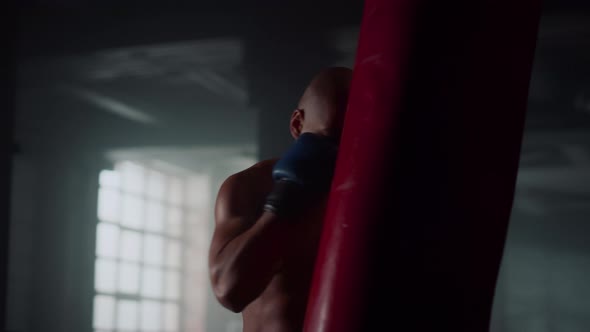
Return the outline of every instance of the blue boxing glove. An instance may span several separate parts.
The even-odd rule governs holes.
[[[266,199],[265,210],[284,215],[293,215],[299,208],[316,195],[325,193],[329,190],[334,171],[338,148],[334,139],[324,136],[311,133],[303,133],[293,145],[275,165],[272,174],[275,184],[273,190]]]

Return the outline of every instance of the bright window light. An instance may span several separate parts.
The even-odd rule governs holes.
[[[119,191],[115,189],[107,187],[101,187],[99,191],[98,200],[98,218],[102,221],[114,222],[118,222],[120,218],[120,205],[121,199]]]
[[[114,327],[115,305],[115,298],[110,296],[98,295],[94,299],[93,327],[97,328],[110,329]]]
[[[120,172],[122,179],[122,190],[132,193],[139,194],[144,192],[144,186],[145,182],[144,175],[144,168],[137,164],[130,162],[122,162],[115,168]]]
[[[122,331],[127,330],[135,330],[138,325],[138,304],[136,301],[128,300],[119,300],[117,306],[117,328]]]
[[[162,303],[156,301],[146,300],[141,301],[141,317],[140,328],[144,331],[160,331],[162,328],[162,314],[163,310],[162,307]]]
[[[122,217],[121,224],[126,227],[137,229],[141,229],[142,225],[143,213],[143,199],[135,195],[129,194],[123,196]]]
[[[142,275],[141,293],[143,296],[157,298],[163,298],[163,271],[158,268],[144,268]]]
[[[147,235],[144,237],[143,256],[143,261],[148,264],[153,265],[162,265],[164,258],[164,237],[156,235]]]
[[[160,233],[164,231],[164,226],[165,214],[164,205],[159,202],[152,201],[148,201],[148,205],[146,208],[147,214],[145,220],[145,228],[147,231]]]
[[[208,245],[209,201],[209,177],[204,175],[171,174],[170,170],[164,171],[134,162],[125,161],[116,164],[113,170],[100,171],[97,212],[98,222],[96,232],[95,291],[93,321],[94,332],[122,332],[126,331],[147,332],[179,332],[182,325],[190,330],[205,331],[204,323],[208,282],[206,268],[194,268],[206,264]]]
[[[104,223],[100,223],[97,227],[96,252],[97,256],[104,257],[109,257],[114,258],[118,256],[119,250],[119,246],[118,244],[120,231],[118,226],[110,224]]]
[[[97,259],[95,265],[95,289],[100,292],[107,293],[113,293],[116,291],[117,269],[117,265],[116,261],[104,259]]]
[[[118,291],[121,293],[132,294],[136,294],[139,290],[139,276],[140,270],[138,264],[128,263],[120,263],[119,267],[118,280]]]
[[[123,230],[121,233],[120,249],[119,256],[122,260],[136,262],[140,260],[141,254],[141,237],[140,233],[133,231],[127,230]]]

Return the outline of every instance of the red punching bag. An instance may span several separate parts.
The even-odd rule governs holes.
[[[540,0],[472,0],[468,1],[404,0],[366,0],[347,113],[305,320],[305,331],[339,332],[384,330],[417,331],[487,331],[496,281],[512,204],[540,9]]]

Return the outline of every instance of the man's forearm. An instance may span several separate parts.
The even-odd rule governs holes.
[[[239,312],[262,292],[279,269],[284,254],[289,244],[289,235],[293,230],[293,225],[272,213],[264,212],[252,227],[227,243],[213,258],[215,262],[214,283],[219,301],[229,309],[235,312]]]

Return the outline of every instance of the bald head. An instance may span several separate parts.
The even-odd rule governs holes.
[[[291,132],[294,138],[297,138],[301,133],[308,132],[339,138],[343,126],[344,114],[346,110],[352,74],[352,70],[344,67],[334,67],[323,70],[314,77],[305,91],[299,102],[297,110],[294,111],[291,118]]]

